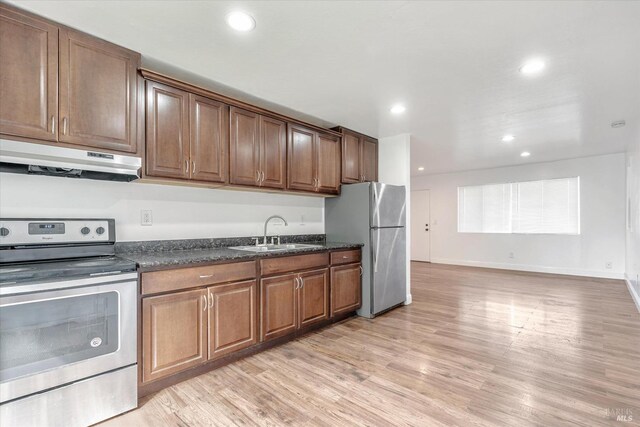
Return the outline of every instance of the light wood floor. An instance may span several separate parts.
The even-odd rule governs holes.
[[[589,279],[415,263],[411,266],[413,303],[372,320],[355,318],[161,391],[143,401],[139,409],[106,422],[105,426],[297,425],[342,426],[354,425],[473,426],[640,425],[640,318],[623,281]],[[616,413],[634,417],[632,422],[615,421]]]

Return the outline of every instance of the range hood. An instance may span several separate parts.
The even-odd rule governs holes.
[[[4,172],[55,176],[66,177],[128,182],[140,178],[141,161],[139,157],[82,150],[49,145],[29,143],[4,139],[0,139],[0,172]]]

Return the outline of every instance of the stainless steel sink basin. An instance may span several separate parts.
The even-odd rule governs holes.
[[[273,252],[290,250],[294,249],[315,248],[321,248],[321,245],[309,244],[285,244],[275,245],[272,244],[268,245],[258,245],[240,246],[230,247],[230,249],[237,250],[253,252]]]

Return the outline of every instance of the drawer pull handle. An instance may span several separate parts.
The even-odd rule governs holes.
[[[206,311],[208,306],[207,297],[204,295],[202,295],[203,305],[203,311]]]
[[[346,259],[350,258],[349,257],[345,255],[341,258]]]
[[[208,274],[210,275],[200,275],[199,278],[202,279],[209,278],[213,276],[213,274]]]

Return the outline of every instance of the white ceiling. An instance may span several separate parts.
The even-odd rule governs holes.
[[[351,2],[270,1],[266,2],[142,1],[12,1],[19,6],[138,51],[147,57],[178,67],[252,95],[313,116],[328,124],[339,124],[379,137],[408,133],[412,134],[412,173],[418,175],[417,166],[424,166],[426,173],[482,168],[624,151],[640,116],[640,1],[567,2],[530,1],[526,2],[427,2],[407,1]],[[250,13],[258,22],[255,31],[237,34],[224,23],[226,13],[239,9]],[[548,67],[536,78],[522,76],[517,69],[529,57],[543,57]],[[389,114],[390,105],[403,101],[408,111],[400,118]],[[625,128],[612,129],[609,122],[620,119],[628,121]],[[513,143],[501,143],[501,137],[508,132],[517,135]],[[526,150],[532,153],[528,159],[521,159],[519,153]]]

